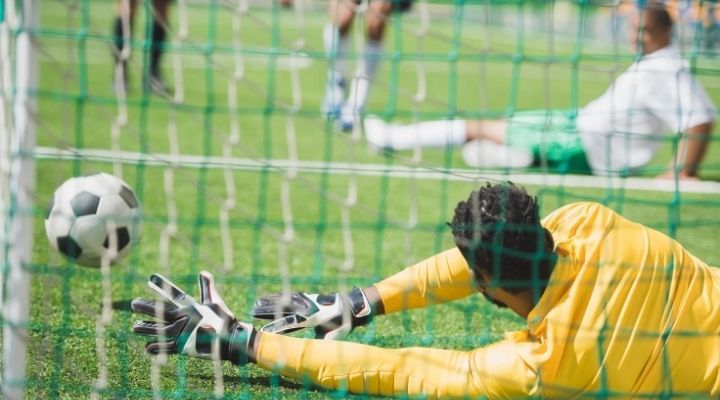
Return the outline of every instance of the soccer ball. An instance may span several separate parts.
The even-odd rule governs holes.
[[[108,257],[111,264],[119,261],[128,254],[133,244],[139,240],[141,228],[141,207],[134,193],[126,183],[117,177],[104,173],[72,178],[64,182],[55,192],[48,208],[45,221],[45,230],[51,246],[69,259],[81,265],[99,267],[103,256]]]

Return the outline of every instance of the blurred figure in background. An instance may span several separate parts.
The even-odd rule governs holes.
[[[158,95],[169,96],[169,89],[162,78],[161,67],[161,60],[167,35],[168,17],[171,0],[146,0],[151,2],[152,23],[151,30],[147,34],[150,40],[150,50],[148,70],[143,72],[143,90],[150,91]],[[121,62],[121,76],[122,82],[115,82],[115,89],[119,89],[118,84],[122,85],[126,90],[128,85],[128,68],[127,64],[129,55],[123,54],[132,39],[134,21],[139,0],[116,0],[116,14],[113,24],[113,54],[116,65]]]
[[[392,12],[409,10],[412,0],[331,0],[328,5],[330,20],[326,25],[323,32],[323,41],[325,50],[329,58],[328,72],[324,98],[320,110],[329,118],[338,119],[341,128],[345,131],[351,130],[356,118],[363,110],[382,54],[382,46],[387,20]],[[349,92],[345,98],[348,74],[347,57],[350,44],[350,32],[357,10],[362,1],[366,1],[367,10],[365,15],[366,31],[365,49],[355,49],[359,55],[356,62],[356,67],[351,83]]]
[[[468,165],[476,167],[527,167],[544,161],[551,170],[562,173],[570,172],[621,175],[635,172],[650,162],[660,146],[664,133],[673,132],[682,138],[674,159],[663,177],[673,177],[676,172],[680,179],[697,179],[698,167],[706,151],[716,114],[715,106],[678,51],[671,43],[673,22],[667,9],[662,3],[648,2],[634,12],[630,21],[630,45],[639,57],[602,95],[579,110],[534,110],[514,112],[510,118],[490,120],[466,120],[456,119],[422,122],[410,125],[389,124],[371,116],[364,121],[365,136],[371,146],[391,150],[411,149],[417,146],[445,147],[466,144],[463,149],[463,159]]]

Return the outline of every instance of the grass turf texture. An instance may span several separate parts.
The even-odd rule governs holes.
[[[416,47],[413,20],[394,18],[387,36],[387,60],[382,64],[368,110],[401,121],[442,117],[455,112],[470,116],[498,116],[511,109],[581,106],[604,91],[616,74],[598,71],[616,66],[619,73],[630,63],[630,57],[613,59],[608,48],[588,40],[574,65],[572,54],[583,38],[564,36],[555,42],[557,56],[546,71],[548,40],[530,29],[521,32],[494,27],[488,31],[477,22],[483,6],[438,7],[425,43],[429,101],[414,109]],[[218,213],[226,194],[222,169],[178,168],[174,184],[180,231],[170,245],[170,278],[195,296],[195,274],[203,268],[214,272],[227,303],[241,319],[248,319],[254,297],[279,290],[278,238],[284,228],[280,197],[281,175],[273,170],[234,172],[238,206],[229,214],[234,256],[232,272],[224,272]],[[56,187],[71,175],[113,170],[108,163],[38,160],[37,205],[33,212],[36,217],[27,384],[29,398],[86,398],[98,374],[95,332],[102,296],[100,271],[70,265],[50,250],[44,232],[42,210]],[[42,146],[110,149],[110,124],[117,112],[110,86],[111,66],[108,48],[113,2],[82,2],[71,12],[63,2],[42,2],[39,43],[41,47],[38,142]],[[358,204],[350,210],[356,267],[348,274],[348,285],[366,285],[452,245],[446,223],[451,217],[454,205],[479,183],[357,176]],[[241,38],[247,64],[246,76],[238,85],[241,140],[234,152],[235,157],[286,158],[285,123],[291,96],[288,72],[266,55],[271,47],[286,53],[297,36],[305,36],[309,55],[322,58],[321,33],[325,13],[307,14],[305,32],[297,31],[292,11],[252,11],[244,18]],[[190,7],[189,41],[176,50],[183,53],[186,101],[176,112],[182,154],[222,156],[223,139],[231,129],[226,87],[232,67],[231,12],[214,4]],[[296,240],[288,249],[293,290],[332,291],[338,288],[337,260],[344,258],[340,213],[350,177],[330,173],[301,175],[290,184]],[[580,200],[601,201],[631,218],[662,231],[672,232],[689,250],[712,265],[720,265],[717,249],[717,196],[657,193],[621,190],[528,187],[540,195],[543,216],[562,204]],[[369,328],[355,331],[349,339],[383,347],[418,346],[469,349],[496,341],[507,330],[523,328],[523,321],[476,296],[451,304],[379,318]],[[145,208],[143,239],[126,261],[112,268],[112,300],[120,302],[150,293],[144,287],[148,275],[158,270],[158,238],[167,221],[166,196],[162,186],[164,168],[142,164],[124,167],[124,179],[133,185]],[[317,116],[325,77],[324,63],[317,59],[301,73],[303,104],[296,118],[299,159],[407,165],[411,154],[382,155],[364,151]],[[163,99],[142,96],[141,85],[143,11],[137,20],[131,76],[129,125],[121,139],[122,150],[155,153],[168,153],[167,123],[172,107]],[[121,306],[107,331],[109,386],[102,396],[151,397],[150,362],[143,354],[143,340],[130,334],[133,317]],[[325,398],[343,394],[320,391],[251,366],[242,369],[224,365],[225,397]],[[206,361],[171,357],[161,374],[162,397],[211,397],[213,392],[212,368]],[[435,168],[463,166],[457,151],[424,150],[422,166]],[[711,146],[702,174],[706,177],[720,177],[718,146]],[[409,203],[417,202],[418,225],[412,230],[407,229]],[[716,60],[697,63],[712,74],[700,78],[707,84],[718,71]],[[668,142],[653,164],[657,170],[667,164],[671,147]],[[165,72],[172,83],[170,53],[165,58]],[[518,7],[511,4],[493,9],[511,14]],[[716,103],[720,103],[720,92],[715,86],[708,91]],[[489,48],[488,57],[482,59],[480,50]],[[451,22],[463,18],[461,30]]]

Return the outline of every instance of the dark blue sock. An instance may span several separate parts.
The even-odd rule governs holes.
[[[160,62],[163,51],[163,48],[166,36],[166,31],[163,25],[155,21],[152,28],[151,43],[150,66],[150,73],[152,77],[160,78]]]

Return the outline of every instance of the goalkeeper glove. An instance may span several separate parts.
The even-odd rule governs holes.
[[[181,354],[208,359],[228,360],[234,364],[241,365],[254,360],[249,359],[256,335],[256,330],[252,325],[238,321],[217,292],[213,277],[210,273],[203,271],[198,276],[201,299],[200,304],[165,278],[156,274],[152,275],[147,283],[150,288],[166,300],[161,302],[142,299],[134,299],[131,304],[132,311],[162,319],[162,322],[146,321],[137,321],[133,327],[133,333],[150,336],[156,339],[146,344],[146,352],[155,355],[160,353]]]
[[[285,296],[281,293],[268,295],[256,300],[253,312],[254,317],[261,319],[276,319],[262,327],[260,331],[284,334],[306,328],[313,328],[317,339],[340,339],[346,336],[356,327],[368,324],[373,316],[373,310],[364,291],[358,288],[354,288],[346,296],[336,293],[324,295],[296,292]]]

